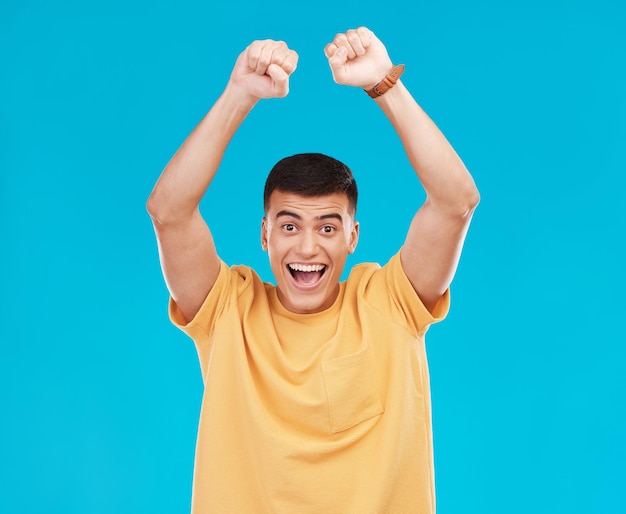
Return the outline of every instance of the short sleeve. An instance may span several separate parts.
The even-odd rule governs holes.
[[[239,307],[249,306],[254,300],[254,284],[258,282],[263,287],[258,277],[251,268],[244,266],[234,266],[230,268],[221,260],[219,273],[215,283],[194,318],[188,322],[171,297],[169,303],[169,316],[173,324],[193,339],[198,355],[203,377],[207,376],[209,364],[214,347],[218,340],[229,340],[218,336],[220,326],[222,337],[224,334],[224,323],[234,322],[237,326],[239,322]]]
[[[172,323],[184,332],[198,343],[210,333],[215,320],[223,308],[228,297],[230,288],[232,283],[231,276],[231,271],[225,263],[221,260],[219,273],[215,283],[208,294],[199,310],[191,321],[187,321],[171,296],[169,302],[169,316]]]
[[[382,310],[387,310],[394,321],[403,325],[416,335],[425,333],[429,326],[444,319],[448,313],[450,302],[450,290],[446,290],[436,304],[431,312],[426,308],[412,286],[402,267],[399,252],[391,258],[387,264],[374,272],[368,282],[364,293],[367,299],[378,308]]]

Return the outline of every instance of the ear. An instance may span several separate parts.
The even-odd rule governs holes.
[[[358,243],[359,235],[359,223],[355,221],[350,235],[349,250],[350,254],[354,253],[355,250]]]
[[[268,250],[268,242],[267,225],[266,218],[264,217],[262,218],[261,235],[261,245],[263,250],[266,251]]]

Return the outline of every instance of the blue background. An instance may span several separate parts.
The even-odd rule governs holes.
[[[626,4],[622,1],[342,2],[179,2],[169,1],[47,2],[4,0],[0,9],[0,513],[86,513],[187,512],[189,507],[195,439],[202,385],[193,343],[169,324],[166,312],[167,292],[160,274],[155,241],[145,202],[156,179],[174,151],[219,95],[238,53],[253,39],[270,37],[287,41],[301,55],[288,98],[260,103],[236,135],[202,207],[226,262],[251,264],[268,280],[272,278],[259,242],[262,187],[267,171],[278,158],[301,151],[321,151],[342,159],[355,171],[360,187],[361,243],[353,260],[385,262],[400,246],[412,216],[425,197],[387,120],[362,92],[333,84],[322,49],[335,33],[361,25],[370,26],[386,44],[394,61],[408,64],[403,80],[448,137],[474,176],[482,195],[453,288],[453,307],[448,320],[429,331],[428,345],[433,393],[438,513],[626,513],[626,382],[624,378],[624,215],[626,116]]]

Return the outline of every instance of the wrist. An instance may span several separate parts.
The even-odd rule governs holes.
[[[390,108],[395,108],[402,105],[403,99],[404,101],[406,95],[410,94],[401,80],[398,80],[394,87],[383,95],[372,99],[373,101],[381,107],[386,106]],[[400,109],[403,107],[399,107]]]
[[[399,78],[403,73],[405,68],[404,64],[400,64],[395,66],[378,82],[369,88],[365,88],[365,92],[372,98],[376,99],[382,96],[395,86],[394,85],[398,82]]]
[[[239,107],[248,111],[252,109],[260,99],[260,98],[250,93],[247,89],[231,79],[229,79],[222,96],[234,107]]]

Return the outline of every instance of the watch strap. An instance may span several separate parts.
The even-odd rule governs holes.
[[[364,91],[372,98],[376,98],[381,96],[394,86],[399,78],[405,70],[405,64],[401,64],[395,66],[381,81],[372,88]]]

